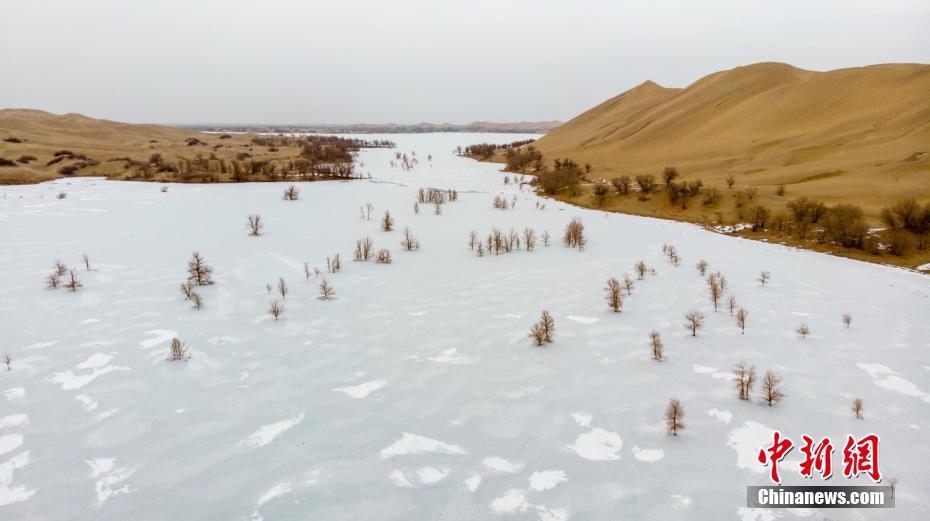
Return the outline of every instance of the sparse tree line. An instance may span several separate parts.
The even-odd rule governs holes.
[[[54,262],[52,271],[46,278],[46,288],[50,290],[55,290],[62,288],[75,292],[80,288],[83,287],[83,283],[79,279],[76,267],[69,267],[59,259]],[[85,271],[93,271],[89,256],[84,253],[81,263],[84,267]]]

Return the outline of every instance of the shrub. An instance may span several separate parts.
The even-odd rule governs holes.
[[[389,250],[385,249],[380,249],[376,256],[376,262],[382,264],[388,264],[392,263],[392,258]]]
[[[177,338],[173,338],[170,345],[169,361],[187,361],[190,357],[189,352],[184,343]]]
[[[838,204],[827,212],[824,224],[825,232],[836,243],[845,247],[862,248],[868,229],[863,217],[863,212],[859,207],[847,204]]]
[[[319,286],[320,291],[319,300],[328,300],[332,299],[335,294],[334,288],[324,279],[322,279]]]
[[[616,278],[609,278],[605,288],[606,294],[606,298],[609,308],[615,312],[620,312],[622,305],[622,297],[621,286],[619,282]]]
[[[738,391],[738,396],[740,400],[750,400],[751,391],[756,379],[756,372],[754,366],[749,366],[744,362],[740,361],[733,369],[736,387]]]
[[[189,261],[187,270],[188,274],[188,280],[192,282],[196,285],[201,286],[213,284],[212,276],[213,268],[206,264],[203,258],[197,251],[193,252],[191,260]]]
[[[269,307],[267,311],[269,315],[273,317],[274,321],[278,321],[279,317],[283,314],[284,309],[279,301],[275,300],[269,304]]]
[[[693,311],[686,314],[685,319],[686,319],[685,328],[691,331],[692,336],[696,336],[698,330],[702,328],[703,326],[704,315],[697,311]]]
[[[260,215],[254,214],[254,215],[248,215],[247,226],[250,236],[260,236],[262,232],[264,226],[263,221]]]
[[[563,241],[566,246],[582,250],[585,244],[584,227],[580,219],[574,217],[566,226],[563,236]]]
[[[666,409],[665,416],[667,429],[668,433],[677,436],[679,432],[687,426],[682,421],[685,414],[683,408],[678,399],[670,399],[670,401]]]
[[[614,187],[619,195],[628,195],[631,187],[632,181],[630,177],[626,175],[624,175],[617,178],[612,179],[611,183]]]
[[[656,183],[655,176],[651,174],[643,174],[635,176],[635,180],[640,189],[641,192],[648,194],[654,191],[656,187]]]
[[[782,380],[772,371],[770,370],[765,373],[763,379],[762,386],[763,400],[767,405],[772,406],[783,399],[784,395],[778,387]]]
[[[283,199],[287,201],[295,201],[299,199],[299,189],[294,185],[289,185],[284,191],[283,195]]]
[[[387,232],[392,231],[394,226],[394,220],[388,211],[386,210],[382,219],[381,224],[381,230]]]
[[[649,334],[651,351],[653,360],[662,361],[664,360],[664,346],[661,340],[660,335],[657,331],[654,330]]]

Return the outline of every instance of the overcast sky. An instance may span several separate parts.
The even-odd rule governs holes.
[[[39,108],[58,113],[74,112],[121,121],[171,123],[263,123],[452,122],[566,119],[649,78],[665,86],[684,86],[713,71],[761,61],[782,61],[807,69],[822,70],[889,62],[930,62],[930,0],[726,0],[680,1],[408,0],[379,1],[245,0],[0,0],[0,108]]]

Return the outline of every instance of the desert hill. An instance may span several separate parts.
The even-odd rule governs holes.
[[[828,203],[849,202],[860,205],[871,218],[884,205],[904,197],[930,198],[930,64],[890,64],[821,72],[803,70],[781,63],[761,63],[710,74],[685,88],[666,88],[649,81],[606,101],[558,127],[535,143],[547,160],[563,156],[593,167],[591,177],[609,178],[646,173],[660,175],[664,166],[676,166],[684,179],[701,179],[706,186],[725,187],[725,178],[733,174],[738,187],[757,186],[761,199],[776,208],[782,199],[773,195],[777,186],[785,184],[788,197],[813,196]]]

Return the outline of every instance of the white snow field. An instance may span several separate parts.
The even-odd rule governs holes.
[[[420,162],[411,172],[389,166],[395,150],[363,150],[359,158],[372,180],[300,184],[300,200],[282,201],[283,184],[170,185],[78,179],[0,189],[0,349],[12,356],[12,371],[0,370],[0,520],[458,520],[743,519],[929,519],[930,510],[930,279],[916,273],[719,235],[687,224],[585,210],[542,199],[503,180],[497,166],[455,157],[454,146],[521,139],[519,135],[387,135]],[[831,436],[837,448],[831,485],[872,483],[842,477],[841,452],[846,435],[880,434],[880,470],[898,481],[896,510],[747,510],[745,486],[769,481],[754,455],[775,428],[799,443],[801,435]],[[467,246],[470,229],[485,236],[494,227],[552,233],[553,246],[479,258]],[[738,401],[729,370],[740,359],[780,374],[787,397],[773,408],[760,403],[757,384],[752,401]],[[725,309],[715,313],[694,263],[703,258],[727,277],[729,294],[750,312],[745,336]],[[178,290],[194,249],[215,269],[216,285],[200,288],[206,308],[195,311]],[[607,310],[603,289],[607,278],[630,274],[639,259],[657,270],[634,287],[620,314]],[[56,258],[75,266],[86,252],[94,271],[79,269],[80,291],[45,290],[45,278]],[[317,300],[319,279],[304,280],[303,261],[325,269],[325,258],[340,252],[343,271],[325,277],[337,291],[334,301]],[[454,187],[461,195],[437,216],[428,204],[412,212],[419,187]],[[351,261],[355,241],[366,236],[394,254],[390,265]],[[556,319],[555,342],[537,349],[526,333],[544,308]],[[672,396],[682,400],[687,428],[677,438],[665,434],[663,411]],[[266,287],[282,276],[291,287],[279,322],[269,318]],[[575,216],[582,218],[589,241],[583,253],[561,245],[561,230]],[[785,484],[825,484],[799,477],[797,447],[780,465]],[[177,335],[193,355],[188,362],[167,362],[170,340]],[[668,361],[651,360],[647,335],[653,328],[661,333]],[[696,309],[708,317],[697,338],[683,328],[684,314]],[[414,253],[400,250],[402,227],[410,226],[423,246]],[[245,218],[255,212],[267,221],[264,236],[248,237]],[[492,198],[499,192],[518,199],[514,210],[492,209]],[[683,263],[675,268],[661,255],[664,242],[676,246]],[[386,209],[396,217],[396,231],[380,232],[378,219]],[[373,221],[360,220],[358,208],[370,201],[375,207]],[[856,420],[849,406],[856,397],[864,401],[864,420]],[[803,322],[813,333],[803,340],[794,331]],[[764,287],[756,280],[761,269],[773,276]],[[854,317],[849,329],[840,322],[843,312]]]

